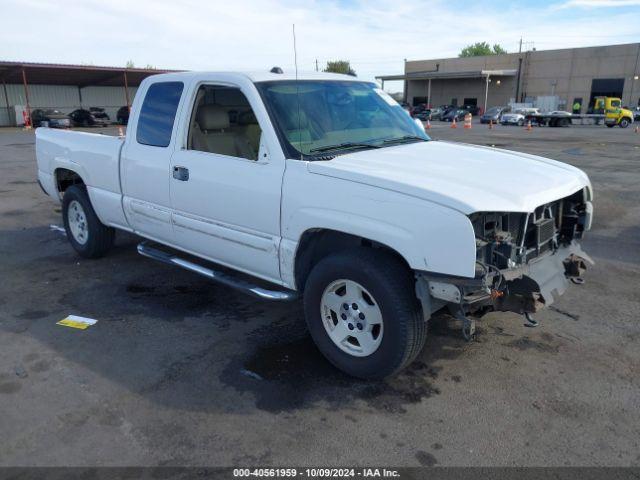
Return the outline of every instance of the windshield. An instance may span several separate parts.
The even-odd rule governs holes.
[[[323,80],[315,81],[288,81],[264,82],[256,84],[263,98],[282,143],[290,158],[298,158],[302,155],[312,157],[321,155],[345,153],[356,148],[375,148],[430,139],[398,103],[374,84],[362,82]]]
[[[500,111],[501,109],[497,107],[493,107],[488,110],[487,110],[486,114],[489,115],[494,115],[500,113]]]

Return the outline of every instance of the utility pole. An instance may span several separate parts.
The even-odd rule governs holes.
[[[517,53],[521,53],[522,49],[522,37],[520,37],[519,44],[519,52]]]
[[[316,59],[315,62],[316,72],[320,71],[319,70],[318,63],[318,59]]]

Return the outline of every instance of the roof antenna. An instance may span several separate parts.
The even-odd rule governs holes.
[[[295,24],[293,24],[292,27],[294,54],[295,73],[296,89],[297,106],[298,126],[299,147],[300,155],[300,160],[303,160],[302,145],[301,125],[300,108],[299,86],[298,79],[298,75],[297,52],[296,43]]]

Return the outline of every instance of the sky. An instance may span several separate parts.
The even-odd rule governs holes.
[[[321,70],[328,60],[340,59],[349,60],[360,78],[372,81],[376,75],[403,73],[405,60],[454,57],[467,45],[480,41],[499,44],[510,52],[516,51],[521,37],[526,48],[547,49],[640,42],[640,0],[586,0],[534,1],[500,0],[480,1],[440,0],[235,0],[231,1],[157,0],[0,0],[0,60],[123,66],[130,60],[138,67],[153,66],[157,68],[197,70],[262,70],[277,65],[286,70],[294,69],[293,27],[295,23],[298,69],[315,70],[317,60]],[[392,83],[386,89],[402,89]]]

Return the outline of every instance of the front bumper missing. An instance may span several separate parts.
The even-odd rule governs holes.
[[[558,248],[555,252],[544,254],[519,267],[497,271],[491,271],[483,276],[470,279],[430,274],[426,272],[417,273],[416,293],[422,304],[425,320],[434,312],[445,306],[457,314],[474,314],[492,309],[499,311],[509,311],[521,314],[531,314],[554,303],[567,289],[570,280],[580,278],[589,264],[594,264],[593,260],[583,251],[578,243],[574,241],[568,245]]]

